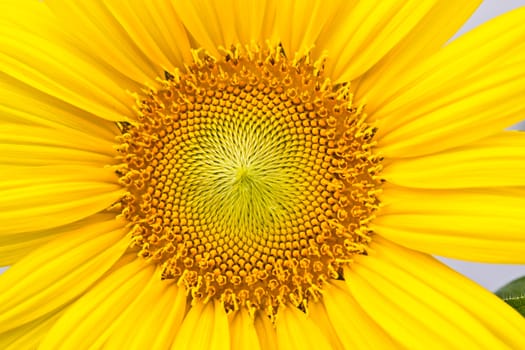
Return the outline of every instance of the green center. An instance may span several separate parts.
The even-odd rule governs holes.
[[[234,48],[219,59],[197,55],[185,73],[167,74],[160,88],[148,92],[137,100],[137,122],[124,129],[119,151],[123,160],[121,182],[129,190],[122,202],[123,215],[131,226],[131,245],[139,250],[139,255],[161,266],[163,279],[175,279],[179,285],[185,285],[192,300],[206,302],[214,298],[221,300],[226,310],[244,307],[261,310],[273,317],[282,303],[306,306],[309,301],[318,298],[326,280],[341,277],[342,267],[353,259],[353,255],[364,253],[371,236],[367,225],[379,203],[376,194],[381,182],[377,175],[381,168],[380,159],[372,151],[375,128],[367,124],[360,108],[353,107],[347,85],[334,86],[322,76],[323,61],[311,63],[308,56],[290,61],[278,47],[263,50]]]

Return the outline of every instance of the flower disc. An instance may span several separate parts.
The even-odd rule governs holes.
[[[353,254],[364,254],[370,238],[367,225],[378,205],[380,158],[372,153],[375,128],[364,122],[366,115],[353,105],[346,86],[334,87],[322,75],[323,61],[310,63],[308,56],[287,60],[281,49],[233,48],[217,59],[199,51],[185,72],[166,73],[160,89],[152,89],[137,97],[138,122],[121,124],[123,132],[119,149],[123,163],[120,180],[130,191],[123,201],[123,215],[132,227],[132,245],[140,248],[140,256],[162,265],[164,279],[176,279],[190,291],[193,300],[205,302],[218,297],[228,310],[246,307],[251,310],[263,309],[273,316],[282,302],[305,307],[309,299],[315,299],[327,278],[341,278],[342,265],[351,261]]]

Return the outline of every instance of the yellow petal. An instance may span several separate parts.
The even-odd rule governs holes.
[[[114,19],[107,16],[106,23],[114,28],[115,34],[122,37],[122,41],[115,44],[115,38],[97,34],[98,45],[111,48],[116,51],[114,55],[121,55],[122,60],[130,59],[122,54],[128,50],[125,43],[130,42],[129,46],[136,46],[143,54],[139,61],[130,60],[129,65],[146,64],[142,61],[147,59],[151,65],[156,65],[165,70],[172,71],[176,68],[182,68],[184,64],[191,60],[190,46],[186,31],[175,11],[171,1],[139,2],[131,2],[123,0],[104,3]],[[99,5],[89,4],[75,4],[75,6],[83,6],[88,5],[89,9],[98,8],[94,11],[101,11],[106,16],[103,3],[98,1]],[[89,32],[83,39],[87,41],[91,40],[93,34]],[[115,65],[115,69],[119,69],[126,75],[126,70]],[[100,46],[92,46],[96,53]],[[107,64],[116,64],[111,60],[107,59]],[[121,25],[125,33],[118,30]],[[59,13],[64,13],[62,9]],[[98,20],[102,17],[97,16]]]
[[[275,1],[246,1],[224,0],[215,0],[213,1],[176,1],[174,7],[189,33],[197,41],[197,47],[200,47],[213,54],[219,54],[217,49],[220,45],[228,49],[231,45],[238,44],[263,43],[270,38],[274,26],[275,14]]]
[[[385,188],[382,200],[384,204],[371,226],[373,230],[382,236],[411,248],[429,253],[456,258],[490,262],[513,263],[525,263],[525,245],[523,211],[525,204],[525,191],[520,188],[479,189],[431,190],[420,190],[389,186]]]
[[[135,259],[117,269],[113,268],[111,272],[107,274],[94,286],[71,305],[51,329],[40,345],[41,349],[50,350],[60,348],[80,349],[89,347],[98,341],[100,337],[106,330],[120,315],[136,297],[147,283],[153,273],[153,267],[145,263],[143,259]],[[127,238],[125,243],[129,243]]]
[[[152,348],[157,348],[168,349],[170,344],[172,343],[185,315],[187,300],[186,290],[180,287],[175,290],[174,285],[170,288],[172,289],[171,293],[167,293],[171,306],[168,306],[168,313],[162,326],[157,329],[157,338],[152,345]]]
[[[317,44],[313,52],[315,56],[321,55],[323,51],[327,52],[329,59],[326,66],[327,75],[337,82],[350,81],[363,74],[381,59],[412,30],[431,9],[435,2],[431,0],[407,1],[388,0],[379,2],[363,1],[358,2],[348,1],[337,11],[337,15],[330,20],[317,40]]]
[[[117,223],[111,216],[106,216],[104,221],[100,216],[101,220],[64,233],[39,248],[10,268],[0,276],[0,331],[11,329],[32,321],[62,306],[80,295],[108,270],[122,254],[128,245],[121,224]]]
[[[131,84],[127,78],[101,64],[99,60],[100,50],[96,54],[86,55],[74,40],[65,37],[68,32],[58,23],[56,18],[45,8],[46,2],[24,1],[18,13],[8,16],[4,15],[0,16],[3,21],[0,27],[0,70],[2,74],[20,82],[31,86],[45,94],[53,97],[80,108],[92,114],[108,120],[123,120],[133,115],[132,107],[135,101],[125,89],[136,90],[137,86]],[[68,17],[69,23],[78,23],[77,18]],[[0,6],[0,10],[4,11],[4,6]]]
[[[82,220],[71,223],[66,225],[45,230],[39,230],[28,232],[20,232],[16,233],[8,232],[0,236],[0,266],[5,266],[12,265],[20,260],[34,250],[61,235],[78,229],[85,226],[90,226],[102,221],[115,221],[115,215],[106,213],[101,214],[99,213],[88,217]]]
[[[239,350],[250,349],[257,350],[261,349],[257,333],[254,325],[254,321],[248,313],[245,307],[241,309],[233,312],[229,316],[230,330],[230,342],[232,350]]]
[[[115,163],[116,152],[113,147],[114,142],[89,134],[71,129],[66,131],[31,125],[9,124],[0,124],[0,163],[4,165],[27,166],[62,164],[78,164],[103,166]]]
[[[321,56],[325,47],[329,42],[318,40],[319,36],[323,30],[329,30],[333,24],[332,20],[340,10],[344,10],[349,11],[348,6],[345,6],[346,1],[298,0],[294,1],[283,1],[278,3],[275,22],[274,36],[279,40],[289,58],[293,59],[295,55],[303,55],[316,46],[318,49],[315,56]]]
[[[104,335],[99,336],[96,343],[93,347],[103,346],[109,349],[167,349],[171,344],[185,314],[187,296],[184,288],[176,287],[172,281],[161,280],[159,268],[156,273],[151,275],[149,282],[145,285],[140,293],[121,314],[108,328]]]
[[[321,300],[317,300],[309,303],[308,306],[308,316],[314,319],[317,326],[322,332],[329,341],[331,346],[331,350],[339,350],[355,348],[355,343],[352,342],[353,337],[350,337],[345,334],[345,343],[339,337],[339,336],[335,330],[336,325],[332,323],[332,322],[328,315],[326,308],[324,304]],[[346,347],[342,344],[351,344],[351,347]],[[346,318],[344,324],[346,325],[347,321]],[[328,284],[325,288],[329,288]],[[353,313],[356,310],[352,310]]]
[[[98,57],[97,65],[109,67],[120,75],[139,84],[152,83],[157,76],[162,76],[165,69],[172,70],[176,67],[183,68],[183,61],[190,59],[189,40],[183,27],[170,1],[138,2],[114,1],[110,3],[98,0],[86,2],[64,2],[51,0],[46,2],[56,17],[56,22],[60,28],[64,28],[72,39],[91,57]]]
[[[205,304],[198,302],[191,306],[179,330],[171,347],[172,350],[185,349],[205,350],[209,349],[226,350],[230,349],[230,333],[227,316],[223,306],[217,301],[212,301]]]
[[[437,152],[469,143],[499,132],[522,119],[525,106],[522,98],[525,91],[525,43],[522,39],[525,35],[525,28],[522,24],[525,17],[525,7],[505,14],[489,22],[457,39],[433,56],[399,77],[398,82],[390,88],[396,90],[376,111],[372,111],[372,118],[380,120],[378,133],[379,149],[386,157],[413,157]]]
[[[0,228],[0,235],[20,232],[42,230],[67,224],[89,216],[107,208],[117,201],[123,196],[124,190],[117,184],[118,178],[112,169],[87,166],[47,166],[45,167],[3,167],[0,171],[0,220],[3,224]]]
[[[345,277],[348,287],[358,303],[364,307],[371,317],[393,337],[407,348],[444,349],[456,348],[461,349],[517,349],[525,347],[525,336],[523,332],[525,321],[519,314],[494,295],[429,256],[396,245],[378,237],[374,237],[368,256],[359,256],[349,269],[345,270]]]
[[[445,189],[478,187],[525,186],[525,134],[521,132],[502,132],[470,144],[439,153],[421,157],[404,159],[400,158],[391,160],[384,168],[382,175],[388,182],[403,186],[410,187],[433,189]]]
[[[79,108],[53,97],[15,79],[10,78],[6,76],[0,76],[0,90],[3,92],[0,95],[0,124],[4,123],[19,124],[25,126],[41,126],[50,127],[59,130],[69,131],[72,129],[78,132],[83,132],[108,141],[114,141],[115,137],[119,132],[115,123],[99,118]]]
[[[23,240],[17,241],[13,241],[7,240],[3,237],[0,238],[0,266],[7,266],[11,265],[15,263],[21,259],[29,253],[50,240],[54,237],[51,233],[42,237],[34,236],[32,234],[32,238],[28,238],[24,237]]]
[[[277,345],[276,330],[273,323],[271,322],[270,318],[263,313],[259,312],[256,312],[254,318],[254,325],[259,339],[260,349],[276,349]]]
[[[0,348],[7,350],[32,349],[36,349],[39,343],[56,321],[63,313],[66,306],[62,308],[41,317],[33,321],[11,330],[4,333],[0,334]]]
[[[301,311],[295,307],[291,306],[285,307],[280,306],[277,317],[276,325],[278,348],[281,349],[305,349],[330,349],[331,346],[329,341],[312,319],[308,317]]]
[[[385,331],[370,317],[349,292],[347,287],[343,281],[337,281],[333,280],[324,289],[322,303],[325,307],[328,318],[337,336],[345,349],[394,349],[399,347]]]
[[[439,50],[467,20],[481,3],[481,0],[465,0],[463,1],[437,1],[432,8],[399,44],[398,44],[382,59],[359,80],[356,95],[357,99],[366,101],[366,110],[371,113],[396,91],[392,89],[402,77],[415,66]]]

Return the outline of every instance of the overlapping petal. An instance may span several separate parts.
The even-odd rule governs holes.
[[[415,64],[419,64],[442,48],[445,44],[458,30],[473,13],[477,7],[481,4],[482,0],[468,0],[464,1],[437,1],[429,12],[419,22],[413,30],[378,62],[358,80],[356,90],[356,99],[366,101],[368,110],[373,111],[384,101],[386,96],[390,96],[400,78],[413,68]]]
[[[34,251],[25,258],[17,263],[0,276],[0,332],[5,332],[33,321],[68,304],[81,295],[104,274],[108,271],[128,247],[122,225],[106,215],[79,227],[63,233]]]
[[[149,277],[149,282],[141,287],[138,295],[132,300],[112,323],[103,335],[97,340],[98,344],[102,344],[109,349],[116,348],[135,349],[139,350],[148,348],[155,349],[168,349],[172,343],[185,314],[187,297],[184,288],[179,288],[173,283],[161,280],[160,273],[156,272]]]
[[[212,1],[175,1],[174,7],[189,34],[195,39],[194,46],[204,48],[214,55],[218,54],[218,48],[221,46],[227,49],[232,45],[241,44],[263,43],[267,40],[273,40],[277,3],[273,1],[264,1],[250,2],[230,0],[214,0]]]
[[[525,92],[525,43],[522,39],[525,35],[525,28],[521,25],[525,11],[525,7],[510,12],[491,21],[460,37],[428,59],[423,61],[404,73],[386,90],[381,91],[381,98],[376,98],[368,111],[373,119],[378,120],[378,135],[379,151],[387,157],[395,158],[427,155],[467,144],[500,132],[521,120],[525,111],[523,96]]]
[[[206,304],[198,303],[190,308],[181,326],[171,347],[172,350],[185,349],[205,350],[210,348],[214,348],[218,350],[226,350],[230,349],[230,331],[227,316],[220,302],[218,301],[212,301]]]
[[[113,169],[89,166],[57,165],[55,166],[25,167],[13,167],[5,166],[0,169],[0,220],[2,224],[0,228],[0,235],[19,233],[32,231],[43,230],[68,224],[95,214],[111,206],[123,196],[124,190],[118,183],[118,178]]]
[[[432,0],[416,1],[407,1],[387,0],[382,2],[360,1],[345,1],[326,25],[323,32],[317,38],[313,52],[315,56],[320,56],[324,52],[329,55],[329,63],[326,68],[328,76],[337,82],[349,82],[359,77],[380,61],[389,51],[405,38],[432,9],[436,1]]]
[[[514,11],[441,48],[452,33],[472,12],[480,1],[447,2],[443,1],[290,1],[283,4],[276,1],[165,1],[142,3],[121,0],[77,2],[3,0],[0,16],[0,201],[0,264],[15,264],[0,279],[0,347],[18,349],[40,345],[41,349],[102,347],[113,348],[233,349],[418,348],[524,348],[523,319],[498,299],[421,252],[489,262],[525,262],[525,227],[521,208],[525,207],[524,164],[525,139],[521,133],[501,131],[523,117],[525,85],[525,8]],[[156,83],[156,78],[191,63],[192,47],[217,54],[223,45],[263,43],[280,44],[289,58],[310,51],[314,60],[327,54],[326,75],[337,83],[351,82],[355,100],[378,126],[378,150],[385,158],[382,206],[369,227],[376,233],[368,250],[344,269],[344,281],[327,281],[321,298],[305,308],[286,304],[280,307],[274,323],[263,312],[240,308],[227,315],[219,300],[189,305],[185,287],[161,280],[159,270],[130,251],[126,228],[109,209],[125,195],[110,164],[115,164],[114,137],[120,133],[114,121],[133,121],[134,92]]]
[[[106,120],[84,110],[73,104],[70,104],[37,89],[8,76],[0,72],[0,90],[3,92],[0,95],[0,112],[2,116],[0,120],[0,124],[18,124],[20,128],[28,126],[35,127],[46,127],[62,131],[67,134],[71,129],[75,132],[81,132],[90,135],[88,138],[95,138],[106,141],[113,141],[118,131],[115,123]]]
[[[427,255],[404,248],[377,236],[371,245],[368,256],[359,256],[353,265],[345,271],[345,279],[350,292],[355,299],[380,326],[406,348],[420,348],[441,349],[445,348],[496,349],[517,349],[525,347],[525,336],[522,331],[525,324],[525,320],[496,296]]]
[[[131,84],[127,78],[100,63],[98,55],[90,55],[80,48],[67,36],[54,15],[45,7],[45,3],[33,1],[22,1],[17,13],[0,15],[0,70],[5,79],[17,81],[21,85],[28,85],[41,92],[43,96],[51,96],[99,117],[110,120],[123,120],[125,116],[131,115],[133,99],[126,90],[138,87]],[[76,23],[69,18],[69,22]]]
[[[306,349],[310,350],[319,349],[330,349],[331,347],[330,341],[318,326],[317,328],[314,320],[308,317],[302,311],[295,307],[291,306],[289,307],[284,307],[279,310],[279,317],[276,321],[275,328],[276,326],[277,343],[279,349]]]
[[[427,253],[468,260],[507,263],[525,263],[525,242],[523,212],[525,205],[525,192],[522,188],[433,190],[413,189],[390,186],[385,191],[389,196],[384,198],[384,205],[372,225],[375,232],[391,240],[413,249]]]
[[[525,133],[516,131],[508,131],[495,134],[472,143],[435,154],[419,157],[388,160],[381,175],[390,183],[406,187],[430,189],[447,189],[505,187],[516,187],[525,186]]]
[[[115,163],[116,152],[114,148],[114,142],[80,131],[69,129],[67,131],[31,125],[9,124],[0,124],[0,161],[1,165],[19,166],[64,165],[76,165],[102,167]]]
[[[368,315],[367,310],[362,308],[350,293],[347,287],[343,281],[333,281],[325,287],[322,300],[312,304],[309,308],[310,315],[317,320],[318,326],[325,329],[325,334],[329,335],[333,348],[354,349],[393,349],[400,348],[400,344],[394,341],[388,333],[383,329]],[[361,334],[373,334],[374,336],[367,337],[357,336]],[[334,338],[339,344],[334,344]]]
[[[246,349],[261,350],[266,349],[261,347],[254,323],[254,319],[249,314],[245,308],[232,312],[229,316],[229,322],[231,331],[230,334],[230,342],[232,350],[241,350]]]
[[[126,256],[108,271],[106,275],[102,276],[101,280],[85,293],[72,305],[66,311],[53,326],[40,345],[40,349],[75,348],[88,348],[96,345],[100,347],[107,338],[106,334],[112,323],[119,318],[122,312],[127,309],[129,305],[142,291],[153,273],[153,266],[147,266],[143,261],[130,256]],[[120,257],[113,253],[112,257]]]

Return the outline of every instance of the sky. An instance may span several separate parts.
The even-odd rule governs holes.
[[[525,275],[525,265],[502,265],[473,263],[442,258],[439,259],[444,262],[461,273],[467,276],[488,289],[493,291],[514,279]],[[498,15],[520,6],[525,6],[525,0],[485,0],[478,10],[458,33],[460,35],[468,31],[482,23]],[[525,129],[525,122],[515,127]],[[0,268],[0,273],[5,269]]]

